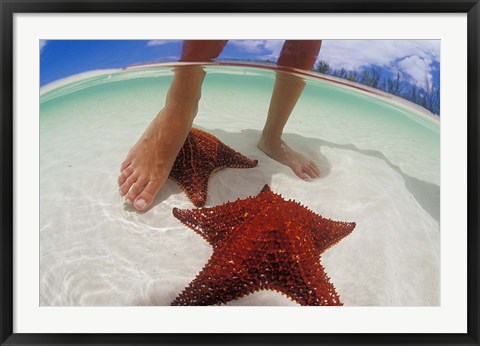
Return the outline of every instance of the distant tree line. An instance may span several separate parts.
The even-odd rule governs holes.
[[[319,61],[314,70],[326,74],[356,82],[396,95],[415,103],[429,110],[433,113],[439,115],[440,113],[440,88],[429,82],[427,77],[425,87],[420,87],[405,80],[401,72],[397,72],[396,77],[385,76],[381,69],[373,66],[368,68],[363,69],[360,73],[356,71],[348,71],[344,68],[338,69],[332,69],[326,61]]]

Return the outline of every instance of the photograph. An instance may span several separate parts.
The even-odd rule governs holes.
[[[0,0],[2,36],[0,43],[0,77],[2,187],[0,345],[198,345],[202,344],[243,345],[478,345],[478,272],[479,254],[478,172],[479,126],[478,118],[480,0],[461,2],[354,2],[319,0],[304,2],[245,2],[241,0],[205,2],[137,1],[103,2],[86,0],[25,3],[12,0]]]
[[[441,220],[441,87],[441,39],[248,39],[172,39],[164,40],[116,39],[52,39],[44,36],[39,42],[39,307],[240,306],[440,307],[442,303]]]

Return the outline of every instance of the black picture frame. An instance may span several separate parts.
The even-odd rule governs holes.
[[[1,91],[0,95],[1,113],[1,180],[0,197],[1,223],[0,242],[1,246],[0,339],[3,345],[57,345],[64,344],[87,345],[152,345],[221,344],[254,345],[279,344],[286,345],[319,344],[345,345],[349,344],[462,345],[479,345],[478,331],[479,327],[479,212],[478,208],[479,186],[479,101],[479,26],[480,5],[478,0],[414,0],[396,1],[374,0],[361,1],[347,0],[302,0],[298,1],[242,0],[225,1],[221,0],[184,1],[180,0],[125,0],[121,1],[99,0],[78,0],[70,2],[66,0],[34,0],[26,1],[0,0],[1,22],[0,69]],[[13,216],[13,182],[15,178],[13,170],[14,151],[13,142],[13,17],[15,13],[149,13],[153,12],[166,13],[182,12],[201,13],[251,12],[264,13],[407,13],[467,13],[468,43],[468,208],[468,284],[468,300],[467,333],[463,334],[181,334],[25,334],[13,333],[13,237],[14,233]]]

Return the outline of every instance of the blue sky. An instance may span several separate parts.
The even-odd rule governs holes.
[[[83,72],[100,69],[121,68],[134,64],[151,62],[172,61],[177,61],[180,57],[182,41],[167,40],[40,40],[40,82],[42,86],[59,79]],[[440,74],[440,40],[324,40],[318,59],[326,62],[334,69],[344,68],[350,71],[361,71],[372,66],[379,68],[385,73],[394,76],[400,71],[405,80],[420,87],[424,87],[429,83],[439,86]],[[231,59],[271,61],[276,61],[283,45],[284,40],[230,40],[218,59]]]

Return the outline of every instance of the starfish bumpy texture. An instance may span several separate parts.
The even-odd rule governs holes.
[[[211,175],[217,171],[224,168],[251,168],[256,166],[259,161],[249,159],[238,152],[229,147],[214,136],[204,131],[193,128],[188,135],[184,144],[176,158],[170,174],[169,178],[175,181],[184,191],[195,206],[200,207],[205,205],[207,197],[208,181]]]
[[[320,254],[354,231],[355,223],[333,221],[316,214],[295,201],[283,199],[281,195],[274,193],[266,184],[259,195],[214,207],[189,210],[173,209],[173,214],[183,223],[205,238],[212,246],[214,250],[212,257],[193,281],[177,297],[171,305],[219,305],[262,289],[274,290],[284,294],[301,305],[343,305],[335,289],[320,262]]]

